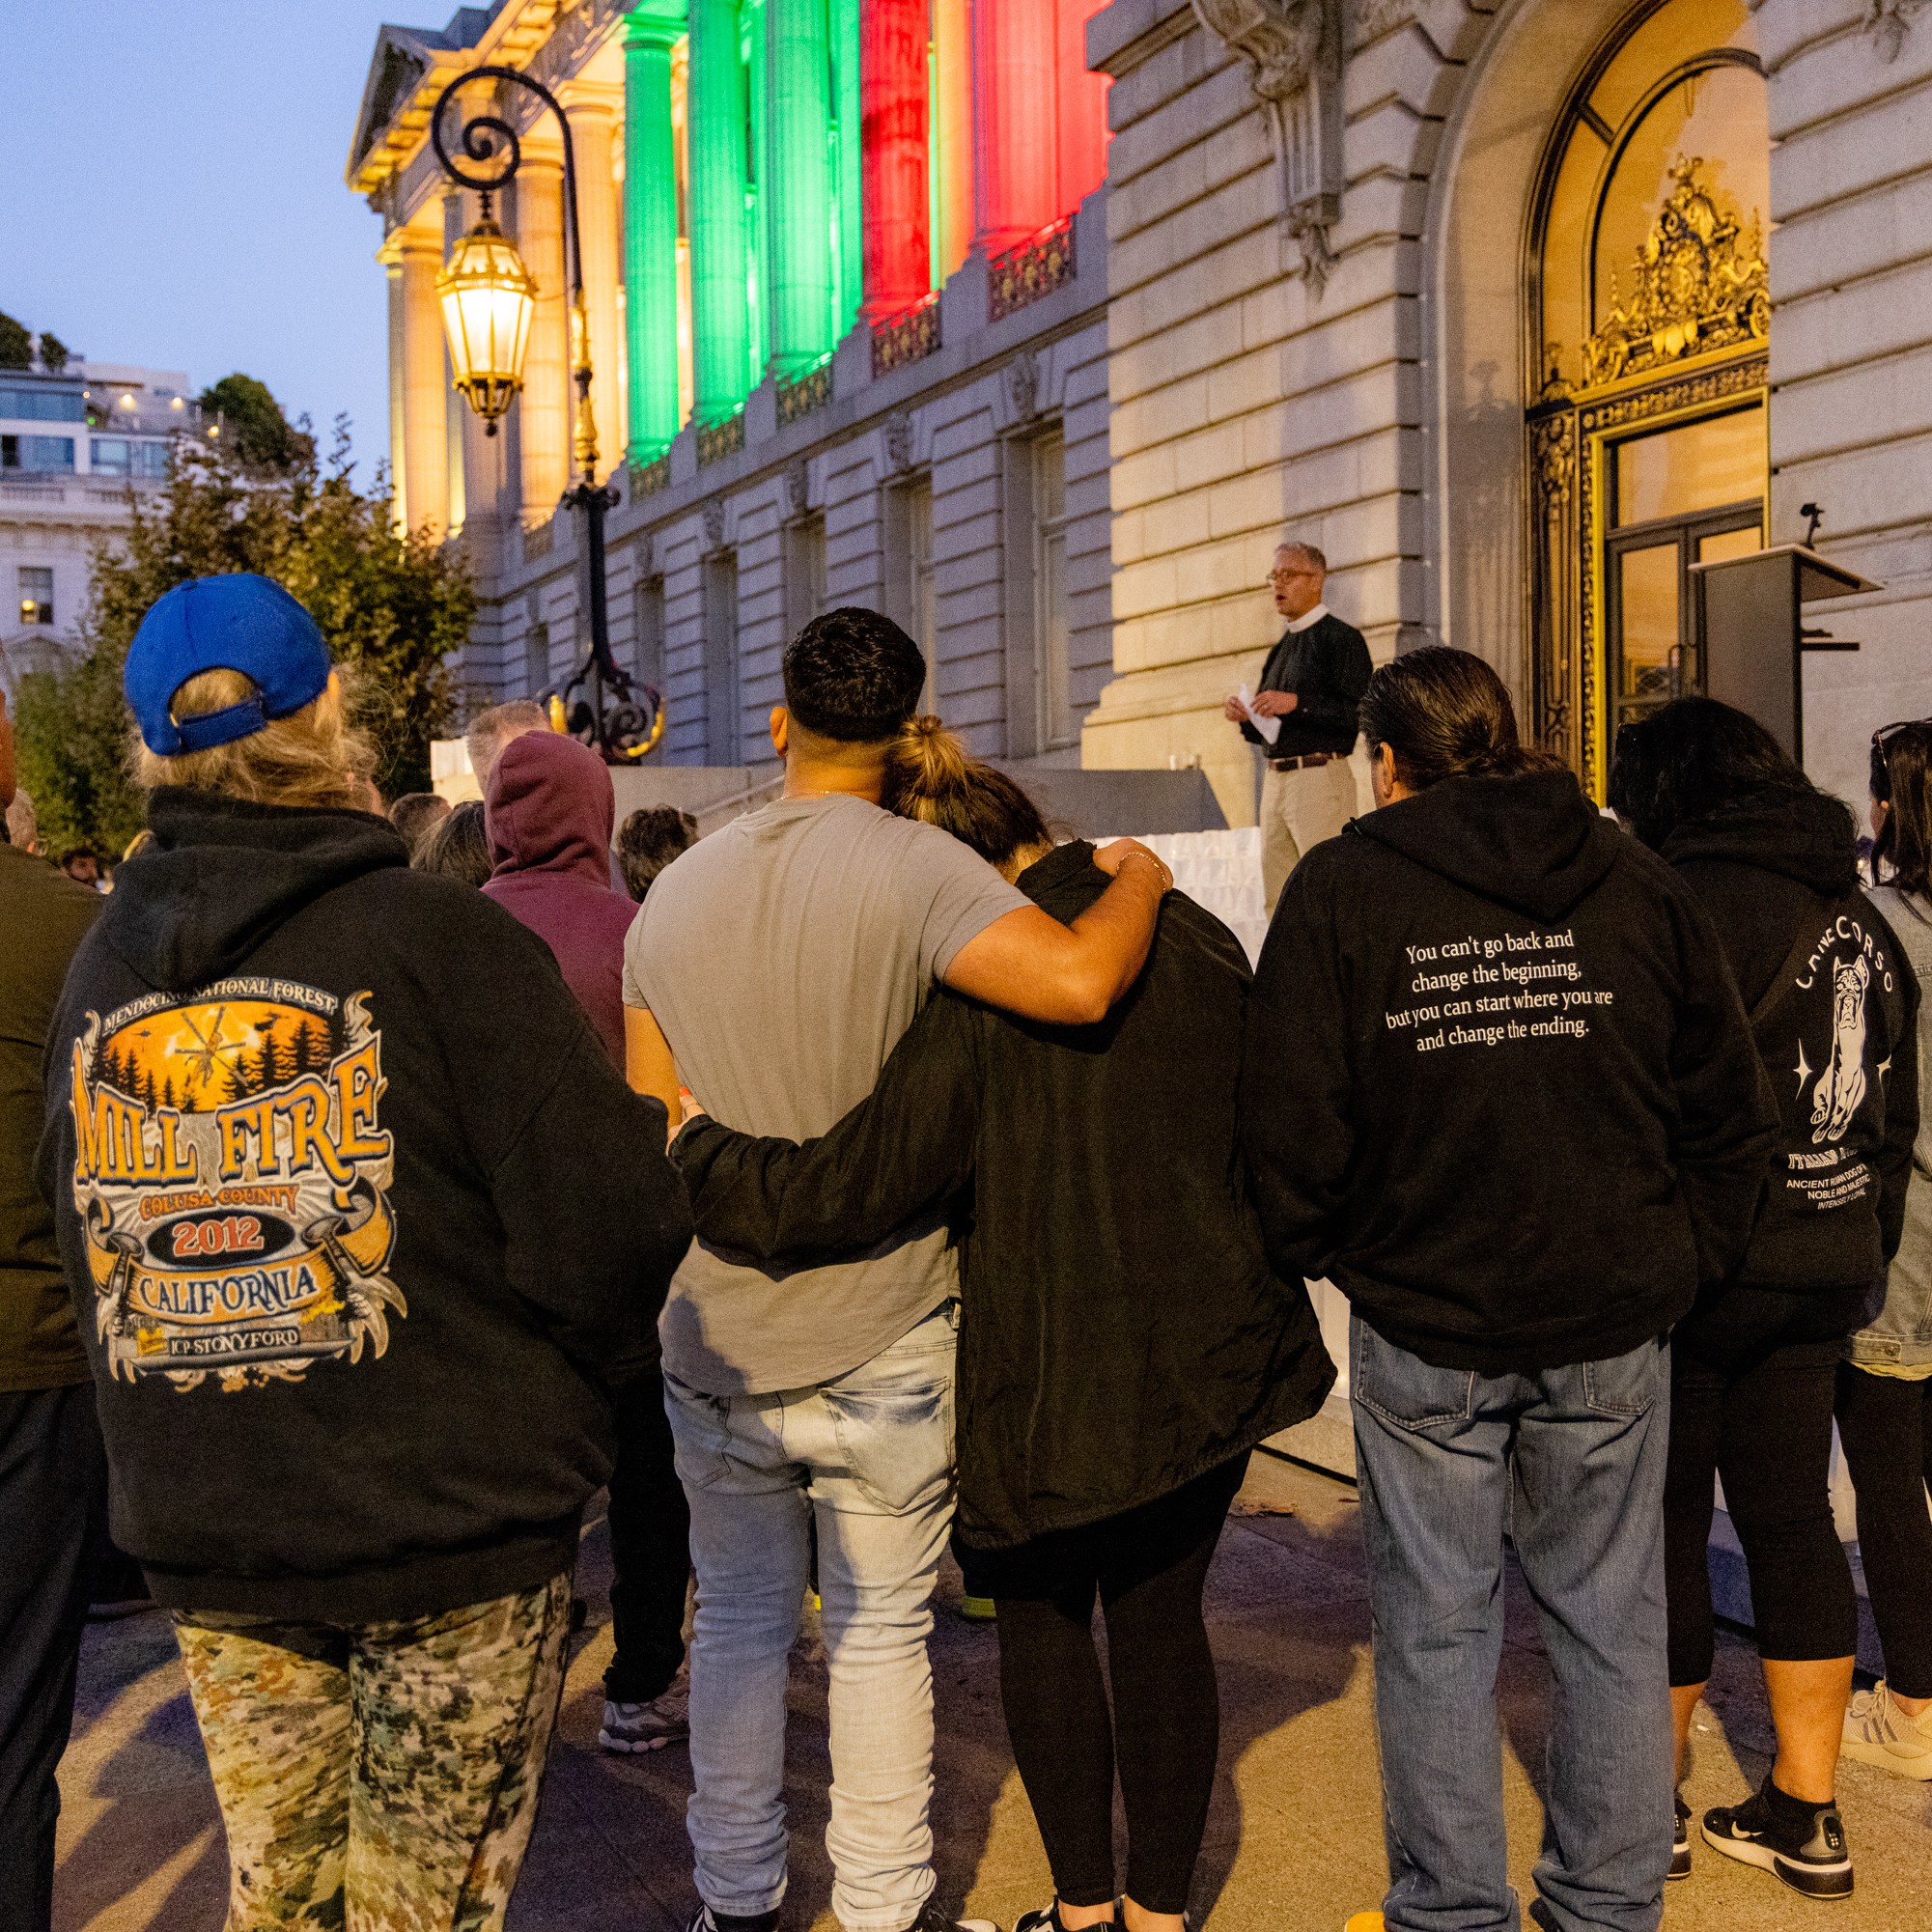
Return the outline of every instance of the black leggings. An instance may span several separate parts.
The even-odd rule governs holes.
[[[1838,1366],[1836,1414],[1847,1465],[1857,1494],[1860,1545],[1869,1598],[1891,1688],[1908,1698],[1932,1698],[1932,1512],[1928,1512],[1927,1491],[1932,1482],[1932,1379],[1913,1381],[1871,1374],[1847,1362]]]
[[[1834,1379],[1842,1339],[1779,1341],[1775,1330],[1731,1353],[1706,1352],[1687,1346],[1681,1332],[1673,1348],[1671,1432],[1666,1492],[1666,1545],[1670,1684],[1674,1687],[1707,1682],[1716,1645],[1708,1560],[1714,1474],[1722,1478],[1725,1503],[1746,1555],[1759,1654],[1779,1662],[1846,1657],[1855,1651],[1858,1620],[1849,1566],[1834,1525],[1828,1492]]]
[[[1072,1906],[1099,1906],[1115,1896],[1112,1818],[1116,1756],[1130,1839],[1126,1893],[1151,1913],[1185,1912],[1207,1816],[1218,1746],[1218,1685],[1202,1613],[1203,1585],[1221,1527],[1246,1469],[1246,1453],[1150,1504],[991,1556],[987,1567],[997,1609],[1002,1697],[1015,1757],[1039,1825],[1060,1900]],[[1113,1703],[1112,1723],[1091,1626],[1096,1594],[1105,1613]]]

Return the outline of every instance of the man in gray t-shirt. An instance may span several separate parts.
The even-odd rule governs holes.
[[[770,1932],[786,1884],[782,1793],[786,1674],[809,1571],[808,1521],[815,1518],[831,1702],[833,1907],[848,1932],[950,1932],[930,1904],[932,1719],[928,1601],[950,1517],[955,1264],[942,1227],[928,1223],[839,1264],[777,1274],[695,1244],[678,1273],[661,1325],[669,1413],[690,1510],[699,1599],[691,1655],[692,1839],[701,1905],[691,1932]],[[1116,882],[1071,929],[1060,925],[948,835],[879,809],[889,745],[917,704],[925,663],[910,637],[877,613],[848,608],[813,621],[785,653],[785,705],[772,714],[772,742],[786,761],[786,797],[701,842],[658,876],[630,933],[625,974],[629,1075],[678,1115],[681,1081],[722,1123],[753,1133],[802,1138],[823,1133],[870,1091],[886,1057],[938,983],[1050,1022],[1098,1020],[1139,973],[1167,875],[1155,855],[1126,841],[1099,855]]]
[[[784,798],[727,826],[666,868],[640,910],[626,944],[625,1004],[648,1010],[673,1047],[683,1079],[720,1123],[799,1140],[822,1134],[870,1092],[884,1059],[962,949],[996,921],[1031,903],[963,844],[932,826],[897,818],[851,794]],[[732,1262],[698,1241],[677,1274],[661,1326],[666,1368],[687,1386],[712,1395],[763,1394],[825,1383],[870,1360],[957,1293],[957,1274],[943,1226],[932,1225],[866,1258],[780,1275]]]

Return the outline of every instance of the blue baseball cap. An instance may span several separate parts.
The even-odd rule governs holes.
[[[124,668],[124,689],[147,747],[157,756],[173,757],[220,745],[261,731],[268,721],[290,715],[317,698],[326,686],[332,669],[327,648],[313,618],[286,589],[261,574],[242,573],[199,577],[176,586],[148,609],[130,645]],[[170,709],[177,690],[195,675],[215,668],[233,669],[254,681],[259,694],[223,710],[177,721]]]

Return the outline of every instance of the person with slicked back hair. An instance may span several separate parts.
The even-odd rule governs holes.
[[[1715,931],[1670,870],[1593,809],[1567,769],[1520,740],[1507,689],[1472,654],[1430,646],[1377,669],[1359,707],[1378,807],[1304,858],[1291,877],[1264,946],[1248,1018],[1241,1125],[1270,1253],[1278,1273],[1330,1278],[1353,1303],[1351,1391],[1375,1635],[1374,1663],[1391,1883],[1383,1907],[1389,1928],[1513,1924],[1495,1697],[1506,1534],[1534,1595],[1556,1687],[1535,1917],[1550,1927],[1655,1927],[1672,1851],[1663,1525],[1671,1327],[1745,1250],[1778,1115]]]
[[[1185,896],[1167,896],[1148,964],[1131,994],[1099,1025],[1041,1027],[947,992],[931,1003],[888,1058],[874,1093],[820,1139],[756,1138],[697,1121],[677,1141],[704,1238],[784,1266],[850,1254],[925,1212],[951,1212],[964,1246],[958,1387],[960,1551],[970,1577],[995,1601],[1005,1720],[1049,1854],[1057,1899],[1020,1920],[1020,1932],[1077,1932],[1115,1920],[1113,1809],[1116,1770],[1129,1824],[1125,1905],[1128,1932],[1181,1932],[1216,1766],[1218,1700],[1200,1600],[1209,1561],[1254,1442],[1314,1412],[1333,1379],[1302,1281],[1271,1272],[1238,1170],[1234,1113],[1248,966],[1231,933]],[[1054,845],[1032,800],[1015,780],[972,758],[936,717],[917,717],[890,746],[882,801],[971,848],[1055,919],[1072,921],[1106,889],[1087,843]],[[1097,1598],[1105,1611],[1113,1695],[1111,1719],[1091,1626]]]
[[[1871,1692],[1855,1694],[1841,1728],[1843,1754],[1909,1778],[1932,1780],[1932,1519],[1926,1500],[1932,1478],[1932,719],[1891,724],[1873,734],[1870,758],[1873,901],[1883,912],[1919,985],[1918,1044],[1919,1118],[1899,1244],[1888,1267],[1884,1302],[1875,1318],[1852,1337],[1836,1374],[1836,1419],[1857,1498],[1861,1561],[1884,1654],[1886,1676]]]
[[[486,827],[485,806],[481,800],[463,800],[426,833],[414,850],[409,863],[416,870],[453,879],[479,888],[489,881],[494,868]]]
[[[786,1887],[782,1796],[787,1657],[797,1633],[815,1518],[832,1715],[832,1906],[849,1932],[944,1927],[932,1896],[930,1594],[952,1508],[950,1427],[959,1261],[936,1214],[885,1230],[863,1254],[801,1272],[775,1271],[701,1241],[680,1270],[662,1324],[669,1410],[691,1509],[697,1604],[690,1658],[691,1837],[696,1859],[697,1932],[770,1932]],[[1070,925],[1051,916],[952,838],[880,809],[893,740],[916,709],[926,665],[913,640],[879,612],[841,607],[806,625],[783,655],[784,702],[770,713],[771,743],[785,762],[785,796],[701,840],[653,882],[628,938],[625,996],[631,1080],[677,1109],[681,1079],[728,1126],[798,1138],[825,1132],[870,1091],[892,1049],[941,983],[1038,1022],[1098,1022],[1139,974],[1169,875],[1153,854],[1128,840],[1097,855],[1110,878]]]

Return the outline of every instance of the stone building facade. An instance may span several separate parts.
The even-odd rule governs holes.
[[[1804,538],[1817,505],[1816,547],[1884,587],[1812,617],[1862,650],[1807,658],[1806,755],[1816,777],[1862,800],[1866,738],[1877,724],[1932,711],[1925,624],[1932,588],[1932,308],[1921,298],[1932,257],[1932,10],[1898,0],[1115,0],[1089,24],[1089,59],[1111,77],[1107,266],[1116,673],[1083,729],[1088,763],[1134,766],[1202,757],[1232,817],[1251,798],[1248,761],[1218,708],[1276,634],[1262,578],[1279,532],[1303,533],[1330,556],[1332,604],[1363,627],[1378,657],[1435,638],[1479,652],[1506,676],[1526,720],[1599,785],[1617,718],[1682,686],[1697,562]]]
[[[601,471],[621,496],[607,522],[609,624],[617,662],[666,695],[668,723],[658,759],[737,768],[770,759],[767,729],[784,639],[819,609],[855,602],[886,609],[922,642],[933,667],[932,702],[983,754],[1078,765],[1081,722],[1112,669],[1103,80],[1086,71],[1081,33],[1093,0],[648,0],[629,11],[602,0],[462,9],[441,31],[385,28],[371,68],[349,173],[381,216],[392,293],[392,442],[405,517],[465,543],[478,571],[483,602],[460,670],[473,704],[558,689],[588,654],[587,604],[574,516],[555,512],[567,477],[560,178],[554,128],[507,90],[498,110],[518,125],[525,163],[499,210],[540,287],[523,393],[492,439],[449,390],[434,282],[448,247],[477,217],[476,196],[451,188],[429,149],[429,109],[452,76],[488,62],[526,69],[559,95],[575,145]]]
[[[877,602],[919,634],[935,663],[935,703],[987,755],[1121,768],[1202,764],[1232,824],[1252,822],[1254,770],[1218,708],[1277,633],[1263,579],[1280,535],[1303,534],[1331,559],[1330,602],[1365,630],[1377,657],[1441,638],[1496,663],[1530,727],[1600,788],[1618,719],[1694,683],[1695,565],[1803,538],[1883,587],[1812,615],[1861,651],[1807,658],[1806,755],[1817,776],[1856,799],[1872,727],[1932,710],[1932,666],[1920,635],[1932,580],[1932,9],[1912,0],[498,0],[434,32],[385,28],[366,91],[350,178],[381,213],[392,287],[392,434],[406,514],[469,545],[485,595],[462,673],[478,701],[556,687],[586,652],[572,519],[550,514],[568,470],[559,213],[552,136],[525,122],[526,167],[504,210],[542,286],[525,393],[494,440],[450,396],[434,303],[436,266],[477,210],[442,181],[425,138],[428,106],[450,76],[486,60],[528,67],[560,91],[576,130],[604,463],[624,496],[611,520],[610,606],[618,659],[667,692],[671,762],[757,763],[784,637],[827,602]],[[773,156],[804,152],[811,182],[795,193]]]

